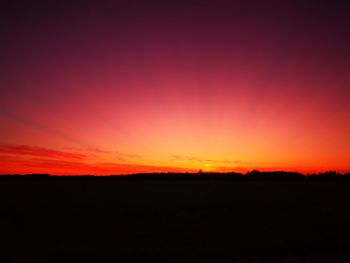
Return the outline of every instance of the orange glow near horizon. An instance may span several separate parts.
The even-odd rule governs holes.
[[[64,150],[56,150],[26,146],[0,145],[0,151],[1,165],[0,174],[14,174],[47,173],[55,175],[88,175],[92,174],[97,175],[127,174],[138,173],[161,172],[196,172],[200,171],[207,172],[240,172],[245,173],[252,170],[269,171],[295,171],[305,173],[324,172],[322,171],[334,170],[334,162],[329,166],[319,163],[312,166],[281,165],[269,166],[264,163],[258,165],[238,160],[234,161],[216,159],[203,159],[196,157],[174,155],[167,160],[153,159],[139,155],[135,155],[118,152],[111,152],[94,149],[76,149],[68,148]],[[340,161],[337,167],[340,167],[337,172],[350,172]]]

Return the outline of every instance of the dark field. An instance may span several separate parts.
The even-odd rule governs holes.
[[[258,181],[181,180],[67,180],[57,181],[45,179],[41,180],[0,180],[0,262],[170,262],[350,262],[350,231],[348,227],[350,220],[350,183],[346,181]]]

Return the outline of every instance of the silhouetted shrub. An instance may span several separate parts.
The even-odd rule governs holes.
[[[50,177],[50,174],[39,174],[35,173],[33,174],[27,174],[26,176],[39,179],[42,178],[46,178]]]

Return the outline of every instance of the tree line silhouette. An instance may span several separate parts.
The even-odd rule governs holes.
[[[69,175],[61,176],[42,173],[24,174],[16,174],[0,175],[0,180],[12,180],[16,179],[21,180],[57,180],[61,181],[80,180],[147,180],[151,179],[162,180],[200,180],[204,179],[219,180],[235,180],[239,181],[264,180],[290,181],[299,180],[335,180],[350,181],[350,173],[338,173],[335,171],[329,171],[318,173],[306,174],[290,171],[263,171],[253,170],[247,173],[229,172],[222,173],[220,172],[204,172],[200,169],[198,173],[182,172],[177,173],[175,172],[144,173],[140,173],[123,175],[106,175],[102,176],[94,175]]]

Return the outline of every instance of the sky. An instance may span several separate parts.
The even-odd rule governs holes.
[[[93,174],[99,175],[147,172],[179,172],[200,170],[214,172],[262,170],[290,170],[308,173],[335,170],[341,172],[350,172],[350,37],[349,4],[344,1],[222,1],[132,1],[8,1],[2,4],[0,31],[2,35],[0,71],[0,174],[29,173],[47,173],[60,175]]]

